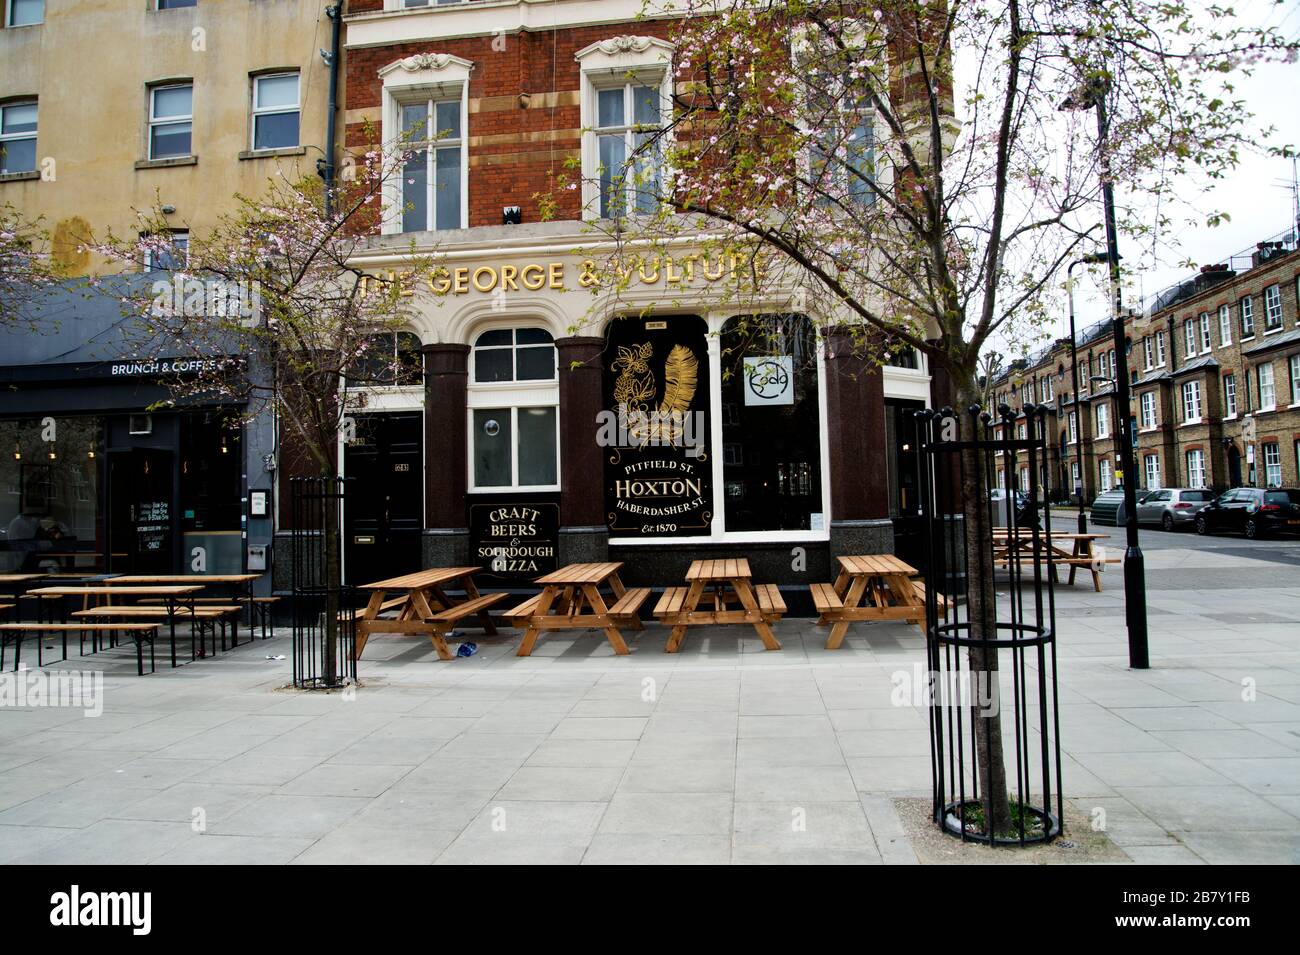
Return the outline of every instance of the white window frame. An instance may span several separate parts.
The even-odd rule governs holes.
[[[1162,489],[1161,481],[1160,458],[1159,454],[1148,454],[1144,456],[1144,471],[1147,490],[1152,491]]]
[[[1150,371],[1153,367],[1153,349],[1152,338],[1146,335],[1143,339],[1144,363],[1144,371]]]
[[[162,159],[178,159],[195,155],[194,126],[194,103],[195,83],[191,80],[183,82],[169,82],[148,86],[148,111],[147,152],[149,160]],[[191,139],[189,153],[179,154],[159,157],[153,154],[155,127],[181,124],[187,122],[191,125]],[[162,90],[188,88],[191,93],[191,113],[186,116],[155,117],[154,111],[156,94]]]
[[[1191,359],[1197,355],[1197,337],[1195,323],[1193,319],[1189,318],[1184,321],[1183,327],[1185,351],[1185,358]]]
[[[1280,447],[1276,441],[1263,444],[1261,449],[1265,476],[1265,486],[1271,488],[1283,486]]]
[[[1211,352],[1212,348],[1211,325],[1209,312],[1202,312],[1199,316],[1201,343],[1201,347],[1202,353],[1207,354]]]
[[[468,337],[470,345],[467,388],[466,426],[468,435],[466,461],[467,493],[478,494],[557,491],[561,489],[561,443],[558,369],[555,379],[534,379],[479,383],[475,381],[475,341],[484,333],[493,330],[535,328],[544,330],[557,339],[556,330],[543,320],[524,317],[476,325]],[[519,439],[518,420],[520,409],[553,407],[555,411],[556,441],[556,483],[547,485],[525,485],[519,483]],[[509,411],[511,427],[511,484],[478,486],[475,482],[474,443],[477,437],[474,426],[474,411],[487,409],[503,409]],[[512,351],[520,346],[511,344]]]
[[[1068,443],[1075,446],[1078,442],[1078,417],[1077,412],[1071,411],[1068,416]]]
[[[1205,468],[1205,459],[1203,449],[1190,449],[1185,454],[1185,462],[1187,486],[1191,488],[1201,488],[1207,486],[1207,474]]]
[[[1139,401],[1140,406],[1141,424],[1144,429],[1154,429],[1156,426],[1156,407],[1155,392],[1151,391],[1146,391],[1141,394]]]
[[[1272,361],[1265,361],[1256,366],[1257,397],[1259,405],[1258,410],[1262,412],[1276,410],[1276,392],[1274,371]]]
[[[1099,471],[1099,493],[1104,493],[1110,491],[1114,487],[1112,463],[1109,457],[1102,457],[1099,461],[1098,467]]]
[[[1235,419],[1237,415],[1237,399],[1235,373],[1229,373],[1223,376],[1223,383],[1225,414],[1225,420],[1231,419]]]
[[[1165,335],[1163,331],[1158,331],[1155,336],[1156,358],[1156,367],[1164,367],[1166,363],[1165,344]]]
[[[17,24],[13,22],[13,0],[6,0],[4,26],[7,29],[13,29],[41,25],[45,22],[44,17],[46,11],[44,2],[42,2],[41,9],[41,15],[39,19],[29,23]]]
[[[189,229],[174,229],[169,232],[172,245],[181,253],[180,257],[182,260],[178,265],[183,268],[188,262]],[[151,271],[157,268],[161,270],[162,266],[154,266],[152,250],[146,250],[143,266],[145,272]]]
[[[36,171],[41,168],[41,162],[37,145],[40,129],[40,110],[38,97],[31,99],[21,99],[0,104],[0,120],[5,109],[30,105],[36,107],[37,114],[36,129],[30,132],[26,132],[5,134],[0,131],[0,143],[25,141],[30,139],[33,143],[33,165],[31,170],[14,170],[11,174],[18,174]]]
[[[377,72],[382,81],[381,106],[381,138],[390,150],[401,140],[401,107],[421,102],[461,100],[461,163],[460,228],[469,228],[469,116],[468,95],[470,74],[476,64],[468,60],[445,53],[419,53],[391,62]],[[385,212],[380,232],[387,235],[403,234],[403,175],[393,175],[383,186]]]
[[[1230,346],[1232,343],[1232,319],[1230,306],[1227,304],[1223,304],[1218,307],[1218,312],[1220,339],[1221,346]]]
[[[1289,377],[1290,385],[1291,407],[1300,407],[1300,353],[1290,355],[1288,362]]]
[[[259,152],[270,152],[276,149],[292,149],[302,147],[302,79],[300,70],[285,70],[276,72],[251,75],[250,123],[249,128],[249,150]],[[290,146],[266,147],[259,149],[256,145],[256,135],[257,121],[259,117],[291,113],[297,113],[299,121],[297,142]],[[264,80],[281,78],[292,75],[297,81],[297,96],[293,107],[275,107],[259,108],[257,104],[258,86]]]
[[[672,44],[658,38],[643,36],[615,36],[591,44],[574,54],[580,68],[580,120],[582,132],[581,156],[582,180],[582,218],[588,222],[600,219],[599,144],[597,101],[599,90],[622,86],[649,86],[658,88],[661,124],[667,124],[672,113]],[[671,132],[661,140],[660,178],[665,190],[671,179],[671,171],[663,158],[671,141]],[[631,110],[630,98],[625,100],[625,109]],[[630,121],[634,118],[629,111],[624,118]]]
[[[1255,329],[1253,305],[1253,296],[1245,295],[1240,298],[1238,303],[1240,320],[1242,329],[1241,340],[1249,339],[1255,336]]]
[[[1096,420],[1096,437],[1099,439],[1105,439],[1110,437],[1110,409],[1107,403],[1104,401],[1097,405],[1095,414]]]
[[[1193,380],[1182,383],[1183,424],[1198,424],[1202,422],[1203,412],[1201,389],[1199,380]]]
[[[1265,323],[1265,335],[1280,331],[1284,324],[1280,283],[1274,283],[1264,289]]]

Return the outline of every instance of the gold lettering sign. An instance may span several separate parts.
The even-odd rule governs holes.
[[[522,265],[437,267],[428,279],[429,290],[438,295],[467,295],[472,292],[489,293],[497,291],[539,291],[543,288],[565,292],[571,287],[567,282],[569,267],[563,260]],[[748,268],[748,261],[737,253],[721,254],[691,254],[683,256],[651,256],[616,270],[614,277],[625,286],[638,284],[679,286],[701,280],[709,284],[738,276]],[[576,288],[589,289],[600,285],[605,278],[593,260],[587,259],[577,263]],[[400,282],[402,295],[411,295],[415,292],[408,281],[389,269],[381,278],[388,282]],[[379,275],[363,275],[361,291],[366,292]],[[761,280],[765,275],[762,259],[755,259],[754,264],[755,274]]]

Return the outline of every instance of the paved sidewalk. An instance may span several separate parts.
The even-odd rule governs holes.
[[[289,675],[287,632],[211,659],[137,679],[124,649],[106,670],[104,715],[85,719],[79,709],[0,707],[0,863],[620,862],[624,863],[915,862],[892,798],[930,793],[926,712],[891,702],[892,675],[923,661],[920,631],[905,624],[855,625],[841,651],[823,651],[824,632],[807,619],[788,619],[776,630],[785,650],[765,653],[751,631],[733,627],[693,631],[680,655],[662,654],[667,631],[653,624],[631,638],[632,656],[616,659],[599,633],[546,637],[530,659],[513,656],[519,633],[481,640],[477,656],[440,663],[426,644],[403,638],[372,639],[355,694],[307,694],[281,690]],[[1104,820],[1111,837],[1134,862],[1300,862],[1300,568],[1234,555],[1213,558],[1258,582],[1253,590],[1184,583],[1202,559],[1168,547],[1150,559],[1152,670],[1127,670],[1121,575],[1112,568],[1102,595],[1082,586],[1058,588],[1065,792],[1083,814]]]

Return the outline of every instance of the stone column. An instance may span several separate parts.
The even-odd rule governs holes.
[[[469,537],[467,500],[467,384],[469,347],[461,344],[424,345],[425,385],[425,524],[423,554],[426,567],[457,566],[469,563]]]
[[[602,561],[608,559],[608,535],[604,507],[604,456],[596,441],[598,413],[603,409],[602,385],[604,337],[580,336],[558,339],[556,343],[558,354],[561,482],[559,548],[557,556],[559,564]]]
[[[871,347],[859,338],[855,341],[849,328],[840,325],[827,333],[825,368],[831,498],[830,548],[832,559],[839,555],[894,552],[893,524],[889,517],[883,372],[865,352]]]

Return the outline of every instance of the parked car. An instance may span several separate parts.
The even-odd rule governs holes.
[[[1198,534],[1206,534],[1216,531],[1239,531],[1251,539],[1281,531],[1300,533],[1300,489],[1239,487],[1225,492],[1196,512],[1195,526]]]
[[[1174,531],[1194,525],[1197,512],[1206,504],[1214,500],[1214,492],[1210,489],[1166,488],[1148,492],[1137,501],[1137,516],[1139,524],[1159,524],[1165,531]]]

